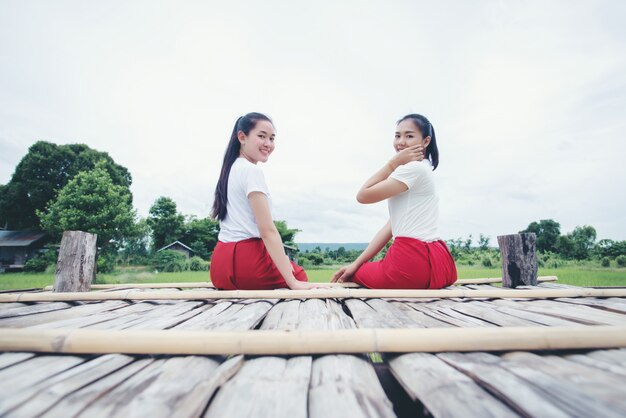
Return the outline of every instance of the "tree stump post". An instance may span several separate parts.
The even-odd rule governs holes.
[[[53,290],[56,292],[78,292],[89,291],[92,282],[95,278],[96,268],[96,245],[97,235],[80,231],[65,231],[62,238],[55,276]]]
[[[536,236],[534,233],[511,234],[497,237],[502,259],[502,285],[506,288],[514,288],[518,286],[525,285],[536,286],[538,269],[536,253]]]

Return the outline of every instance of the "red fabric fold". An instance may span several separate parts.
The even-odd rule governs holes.
[[[424,242],[416,239],[398,236],[388,250],[386,255],[381,261],[364,263],[354,276],[353,281],[369,288],[386,289],[440,289],[453,284],[457,279],[457,270],[452,256],[444,241]]]
[[[226,290],[268,290],[288,287],[286,283],[270,256],[262,240],[258,238],[252,238],[246,240],[228,243],[218,242],[212,255],[210,271],[211,280],[216,288]],[[303,268],[292,262],[295,278],[300,281],[307,282],[308,278]]]

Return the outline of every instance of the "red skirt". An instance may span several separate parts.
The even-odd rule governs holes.
[[[405,237],[397,237],[382,260],[374,262],[368,262],[363,264],[353,277],[353,281],[369,288],[388,289],[440,289],[453,284],[457,279],[457,271],[453,258],[444,241],[427,242]]]
[[[268,253],[262,240],[258,238],[252,238],[241,241],[229,243],[218,242],[212,255],[210,270],[211,281],[217,289],[232,290],[240,289],[249,290],[268,290],[289,287],[285,281]],[[292,262],[295,279],[305,282],[309,280],[303,268]]]

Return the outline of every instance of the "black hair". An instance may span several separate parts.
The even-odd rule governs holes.
[[[425,157],[431,161],[434,170],[436,169],[439,163],[439,154],[436,140],[434,127],[428,119],[422,115],[418,114],[409,114],[398,120],[397,124],[406,120],[410,119],[416,126],[424,138],[430,135],[431,140],[425,151]]]
[[[214,201],[212,211],[212,216],[221,221],[225,219],[227,212],[227,199],[228,181],[231,169],[233,164],[240,155],[241,144],[238,139],[238,132],[241,131],[247,135],[255,128],[258,121],[263,120],[273,123],[269,117],[260,113],[253,112],[238,118],[234,126],[224,157],[220,175],[215,191]]]

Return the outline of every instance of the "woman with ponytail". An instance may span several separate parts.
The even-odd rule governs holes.
[[[433,172],[439,164],[439,155],[434,128],[427,118],[418,114],[410,114],[397,121],[394,143],[396,154],[362,186],[357,195],[359,203],[368,204],[388,200],[389,219],[360,256],[351,264],[342,268],[333,275],[332,282],[353,281],[369,288],[428,289],[439,289],[453,284],[458,279],[455,263],[444,241],[437,235],[438,206],[439,202],[434,183]],[[394,237],[394,241],[381,261],[368,262]]]
[[[271,211],[271,197],[262,171],[258,163],[267,161],[274,148],[275,131],[272,121],[265,115],[258,113],[251,113],[239,118],[235,124],[224,158],[219,180],[216,188],[212,214],[220,223],[218,242],[212,256],[210,273],[213,284],[220,289],[271,289],[287,287],[294,289],[308,289],[321,285],[308,283],[306,274],[302,268],[289,260],[285,253],[280,236],[273,222]]]

